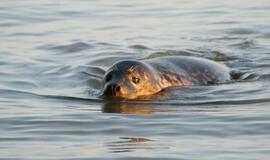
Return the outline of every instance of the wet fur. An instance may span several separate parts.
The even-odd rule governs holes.
[[[114,83],[121,86],[122,89],[121,92],[113,94],[113,97],[119,97],[129,99],[134,99],[143,96],[152,95],[159,92],[164,89],[170,87],[188,86],[197,85],[203,85],[212,84],[223,83],[230,80],[230,76],[229,69],[223,64],[218,63],[207,59],[195,57],[181,56],[170,56],[166,57],[162,57],[138,61],[134,60],[121,61],[114,64],[106,73],[104,77],[108,76],[108,74],[112,74],[113,78],[110,82],[103,81],[104,92],[109,84]],[[142,80],[141,84],[134,85],[131,81],[134,76],[138,77]]]

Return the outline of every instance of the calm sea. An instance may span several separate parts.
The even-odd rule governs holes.
[[[0,159],[34,160],[39,159],[61,160],[72,159],[78,160],[95,159],[102,160],[106,159],[125,160],[146,159],[179,160],[267,160],[270,156],[270,0],[194,0],[138,0],[134,1],[118,0],[67,0],[63,1],[47,0],[1,0],[0,5]],[[168,55],[185,55],[205,57],[226,64],[233,72],[242,73],[241,79],[219,85],[171,89],[169,95],[161,96],[149,101],[128,101],[124,102],[104,100],[98,97],[101,89],[101,80],[104,73],[111,64],[121,59],[141,59]]]

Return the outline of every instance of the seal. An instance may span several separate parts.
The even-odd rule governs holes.
[[[203,58],[186,56],[166,56],[151,59],[141,60],[125,60],[119,61],[112,65],[106,72],[103,79],[103,95],[115,98],[134,99],[151,95],[155,94],[161,91],[166,88],[171,87],[183,87],[197,85],[203,85],[216,84],[223,83],[231,79],[229,68],[223,64]]]

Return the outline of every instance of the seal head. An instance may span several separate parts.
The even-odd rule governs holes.
[[[117,62],[111,66],[105,74],[104,78],[103,79],[103,95],[109,96],[112,97],[128,99],[134,99],[143,96],[151,95],[160,91],[161,89],[157,84],[156,78],[157,76],[155,73],[154,69],[149,65],[143,62],[134,60],[123,60],[125,61],[121,61]]]

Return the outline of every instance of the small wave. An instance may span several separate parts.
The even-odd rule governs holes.
[[[264,38],[268,38],[266,39],[270,38],[270,33],[266,33],[265,34],[264,33],[262,37]]]
[[[111,25],[104,27],[100,27],[95,30],[102,31],[111,30],[109,31],[115,30],[129,28],[125,25]]]
[[[22,25],[22,22],[16,21],[4,21],[3,23],[3,20],[0,24],[0,26],[1,28],[6,27],[12,27]]]
[[[35,83],[35,82],[27,80],[28,81],[22,80],[9,80],[7,81],[1,81],[2,84],[3,82],[5,86],[8,86],[14,88],[18,88],[16,87],[23,89],[32,89],[40,87],[38,86],[39,85]]]
[[[0,97],[5,98],[3,97],[8,98],[14,99],[13,98],[19,99],[22,98],[31,98],[35,97],[36,98],[40,98],[41,96],[37,94],[31,92],[23,91],[16,90],[6,89],[0,89]]]
[[[247,28],[231,28],[224,31],[226,32],[226,33],[234,35],[243,35],[256,34],[259,32],[253,29]]]
[[[249,73],[234,71],[233,71],[229,74],[231,74],[231,77],[233,81],[251,81],[258,80],[260,77],[260,75],[255,73]]]
[[[89,48],[93,48],[93,46],[89,44],[82,42],[78,42],[74,43],[65,45],[56,45],[58,46],[52,45],[45,45],[38,47],[39,49],[54,50],[58,51],[62,53],[73,53],[89,49]]]
[[[80,74],[80,79],[82,79],[88,84],[86,85],[92,89],[89,92],[88,90],[88,95],[93,96],[97,95],[95,89],[96,90],[100,90],[102,84],[101,84],[103,77],[104,73],[105,75],[105,70],[102,68],[97,66],[93,66],[85,65],[86,66],[81,66],[77,69]],[[95,92],[93,92],[94,90]]]
[[[110,152],[114,153],[118,153],[131,152],[141,150],[146,150],[165,149],[169,149],[169,147],[164,146],[160,146],[160,144],[155,144],[153,140],[145,138],[135,137],[121,137],[120,140],[107,143],[107,146]]]
[[[105,68],[103,69],[105,69],[109,66],[110,66],[117,61],[129,59],[135,59],[139,58],[135,55],[131,53],[125,52],[111,52],[106,56],[104,56],[104,55],[100,57],[90,59],[88,63],[88,65],[91,65],[103,67],[105,66]],[[106,54],[108,53],[104,53],[102,54]]]
[[[89,75],[91,77],[95,77],[101,79],[102,79],[102,78],[106,71],[102,68],[97,66],[93,66],[87,65],[89,66],[80,66],[81,73],[84,74]]]
[[[202,51],[203,54],[204,52],[204,57],[215,61],[231,61],[237,59],[237,57],[233,56],[228,56],[228,53],[222,52],[224,51],[216,50],[211,50],[209,51]]]
[[[40,74],[47,75],[56,75],[63,74],[71,72],[72,68],[70,65],[64,65],[60,66],[60,65],[56,67],[51,67],[47,69],[42,71],[41,73],[40,71]]]
[[[217,50],[210,51],[200,50],[189,49],[185,50],[171,50],[156,52],[150,54],[143,59],[148,59],[165,56],[187,56],[202,57],[216,61],[229,61],[237,59],[237,57],[233,56],[227,56],[227,53],[225,53],[221,51]]]
[[[143,45],[137,44],[139,45],[131,45],[127,47],[130,48],[138,50],[147,50],[151,49]]]
[[[258,47],[257,42],[256,44],[255,40],[250,39],[246,39],[239,42],[236,42],[230,45],[231,46],[236,47],[242,49],[253,48]]]
[[[1,137],[0,140],[0,142],[8,142],[8,143],[12,142],[16,142],[17,143],[23,141],[28,141],[26,142],[36,140],[32,137]]]
[[[226,99],[208,100],[188,101],[187,100],[179,101],[166,101],[168,102],[160,101],[124,101],[120,103],[123,103],[130,104],[135,105],[133,104],[142,105],[161,106],[199,106],[218,105],[239,105],[254,104],[265,103],[270,102],[270,98],[256,98],[254,99],[236,99],[234,100],[230,99]]]
[[[195,56],[199,57],[197,56],[201,56],[204,55],[199,52],[197,52],[193,50],[188,51],[184,51],[178,50],[180,51],[174,50],[168,50],[166,51],[161,51],[152,53],[145,57],[144,59],[149,59],[158,57],[169,56]]]
[[[33,98],[44,99],[44,98],[60,100],[78,101],[91,102],[89,103],[98,102],[103,102],[103,100],[98,98],[86,98],[70,96],[51,95],[47,95],[39,94],[32,92],[16,90],[6,89],[0,89],[0,97],[5,98],[16,99]]]
[[[260,76],[260,79],[265,80],[270,80],[270,74],[264,74]]]

